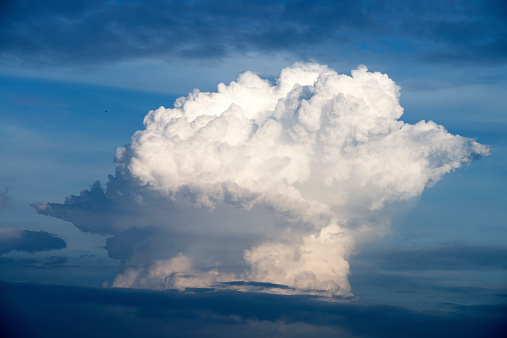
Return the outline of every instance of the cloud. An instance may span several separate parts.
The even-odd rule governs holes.
[[[309,57],[308,46],[327,48],[335,46],[348,51],[361,46],[361,50],[392,51],[406,55],[412,53],[432,61],[502,62],[507,56],[505,37],[501,33],[506,29],[504,4],[500,1],[452,1],[443,3],[439,1],[426,1],[423,5],[415,1],[401,2],[340,1],[331,3],[323,1],[260,1],[244,3],[233,1],[158,1],[147,3],[141,1],[115,2],[100,0],[96,1],[64,3],[57,1],[3,1],[0,13],[0,26],[2,33],[0,56],[4,62],[15,63],[20,61],[26,65],[84,65],[106,63],[142,58],[181,59],[215,59],[252,51],[296,53],[300,57]]]
[[[38,213],[70,221],[82,231],[113,235],[107,244],[110,256],[123,260],[124,270],[114,281],[115,286],[160,289],[232,285],[225,283],[238,280],[289,286],[283,292],[303,292],[350,296],[348,256],[361,246],[384,234],[391,217],[382,211],[385,205],[413,198],[447,174],[490,152],[489,148],[471,139],[452,134],[433,122],[421,121],[413,125],[402,122],[403,109],[399,104],[399,87],[385,74],[370,72],[363,65],[352,71],[351,76],[339,74],[326,66],[311,63],[296,64],[283,70],[274,84],[246,71],[228,85],[219,84],[217,92],[210,93],[195,91],[175,101],[173,108],[150,111],[144,120],[145,129],[135,133],[127,146],[118,148],[116,156],[116,175],[110,176],[105,191],[99,182],[76,196],[69,196],[63,204],[32,203]]]
[[[449,242],[433,247],[425,248],[397,249],[384,252],[372,252],[362,254],[368,256],[368,261],[380,268],[395,270],[464,270],[489,269],[507,269],[507,248],[503,247],[457,242]]]
[[[485,305],[451,305],[438,311],[417,312],[401,307],[385,305],[361,305],[356,303],[326,302],[303,296],[292,297],[244,292],[197,290],[191,293],[146,291],[29,284],[14,284],[2,282],[0,286],[0,306],[2,324],[0,328],[3,332],[10,330],[10,336],[38,337],[41,331],[52,337],[64,337],[73,336],[84,337],[95,336],[99,333],[107,336],[200,337],[208,335],[224,337],[256,337],[260,336],[293,337],[310,336],[337,337],[406,337],[407,333],[414,337],[446,337],[450,336],[471,337],[483,336],[490,337],[500,337],[506,328],[505,320],[506,306],[501,304]]]
[[[46,262],[44,264],[48,266],[53,266],[62,265],[66,264],[67,260],[67,258],[66,257],[58,256],[52,256],[48,257]]]
[[[0,192],[0,210],[3,210],[8,208],[9,207],[12,200],[13,199],[9,196],[8,195],[8,188],[6,188],[4,192]]]
[[[14,250],[30,252],[54,250],[55,249],[61,249],[66,247],[66,242],[55,235],[42,231],[18,230],[10,228],[0,228],[0,255]]]

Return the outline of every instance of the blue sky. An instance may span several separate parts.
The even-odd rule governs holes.
[[[54,329],[55,318],[64,315],[87,335],[104,326],[110,335],[135,332],[152,322],[154,337],[169,334],[199,336],[203,332],[192,328],[198,324],[217,335],[292,336],[406,336],[406,332],[423,335],[498,336],[505,327],[507,284],[507,211],[507,113],[507,6],[504,1],[258,1],[253,3],[237,1],[94,1],[4,1],[0,6],[0,186],[0,226],[3,230],[0,245],[1,309],[13,319],[7,330],[20,336],[44,336],[44,330],[55,330],[53,336],[68,336],[74,329],[64,325]],[[401,87],[400,105],[405,109],[401,120],[412,125],[423,119],[442,125],[449,131],[491,147],[491,154],[448,174],[416,197],[386,205],[381,216],[393,220],[377,238],[357,246],[349,258],[352,296],[343,303],[328,303],[307,295],[274,295],[254,293],[272,288],[261,281],[247,281],[247,293],[208,287],[184,292],[110,288],[115,278],[129,267],[151,262],[166,239],[168,246],[188,246],[195,255],[201,254],[202,239],[176,241],[149,227],[110,233],[105,226],[94,233],[79,230],[86,226],[106,224],[120,206],[106,207],[111,199],[106,186],[110,174],[118,178],[113,161],[117,148],[127,145],[136,131],[143,129],[144,115],[160,106],[170,108],[176,99],[197,89],[215,92],[219,83],[229,84],[247,69],[271,81],[294,62],[317,62],[347,76],[362,63],[372,72],[385,73]],[[30,202],[63,203],[67,196],[74,207],[48,217],[37,213]],[[228,237],[222,234],[213,239],[226,249],[255,242],[253,232]],[[271,217],[261,218],[262,210],[256,210],[246,223],[272,222]],[[87,200],[105,212],[81,213]],[[218,210],[216,217],[235,219],[236,214]],[[103,188],[90,198],[93,183],[100,180]],[[41,331],[23,328],[32,320]],[[163,199],[153,202],[158,208],[165,203]],[[152,239],[153,233],[160,235],[160,242]],[[96,202],[105,192],[103,204]]]

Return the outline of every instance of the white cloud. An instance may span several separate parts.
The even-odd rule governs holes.
[[[313,63],[294,65],[283,70],[274,84],[246,71],[229,85],[220,84],[216,93],[195,92],[177,100],[172,108],[161,107],[149,113],[144,120],[145,129],[134,134],[130,144],[117,150],[117,174],[111,178],[105,194],[99,186],[67,199],[64,205],[34,204],[39,212],[72,221],[82,230],[117,235],[133,229],[149,228],[152,233],[138,242],[125,258],[127,269],[115,281],[115,286],[156,288],[199,286],[238,279],[287,285],[303,292],[320,292],[350,296],[348,257],[357,245],[383,233],[388,223],[381,211],[386,204],[409,199],[420,194],[425,187],[438,181],[443,175],[468,164],[475,158],[489,154],[489,149],[471,139],[449,134],[444,128],[430,121],[410,125],[399,121],[404,109],[399,104],[399,87],[385,74],[368,72],[365,66],[358,67],[350,76],[338,74],[325,66]]]

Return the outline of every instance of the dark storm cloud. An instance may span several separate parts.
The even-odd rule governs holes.
[[[0,255],[14,250],[30,252],[51,250],[56,249],[61,249],[66,247],[66,242],[55,235],[42,231],[36,231],[8,229],[0,229]]]
[[[359,45],[366,50],[407,53],[435,62],[449,61],[498,62],[506,59],[507,55],[507,11],[503,1],[390,1],[386,2],[360,1],[260,1],[252,2],[230,1],[106,1],[5,1],[0,10],[0,55],[4,62],[21,62],[34,65],[77,65],[119,61],[145,57],[170,59],[175,58],[191,58],[214,59],[250,51],[290,51],[305,57],[315,56],[315,47],[354,49]]]
[[[3,324],[0,328],[12,336],[31,337],[51,336],[56,337],[122,336],[127,337],[204,336],[238,337],[274,336],[373,337],[447,337],[451,336],[470,337],[500,337],[507,327],[503,320],[507,314],[507,309],[504,305],[472,306],[449,305],[445,312],[415,312],[399,307],[381,305],[371,306],[348,303],[323,302],[308,296],[286,296],[266,294],[231,292],[218,292],[207,289],[196,289],[194,293],[182,293],[173,291],[159,292],[133,290],[99,289],[70,286],[47,286],[31,284],[14,284],[2,282],[0,286],[0,298]]]
[[[390,270],[464,270],[489,269],[507,269],[507,247],[502,247],[487,245],[480,245],[471,243],[453,242],[449,242],[433,247],[406,249],[398,249],[385,252],[363,252],[364,257],[368,257],[368,261],[380,268]]]

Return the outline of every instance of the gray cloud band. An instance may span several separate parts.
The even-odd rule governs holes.
[[[352,1],[328,2],[314,1],[305,3],[298,1],[258,2],[239,5],[232,1],[159,1],[149,4],[142,1],[116,2],[100,1],[72,3],[28,1],[3,1],[0,5],[0,28],[2,32],[0,59],[7,64],[46,66],[97,64],[156,57],[166,59],[217,59],[251,51],[278,52],[286,51],[308,58],[308,47],[339,47],[349,51],[356,42],[373,50],[402,52],[404,59],[408,53],[431,62],[504,64],[507,54],[505,35],[507,9],[503,1],[431,1],[425,1],[424,9],[419,2],[390,2]]]

